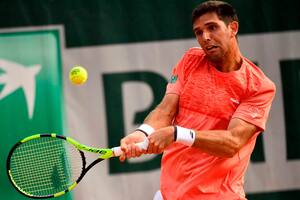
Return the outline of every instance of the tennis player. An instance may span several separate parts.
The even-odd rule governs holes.
[[[121,162],[125,159],[139,156],[143,153],[163,153],[161,167],[160,192],[156,193],[155,199],[174,200],[245,200],[244,185],[244,177],[257,137],[265,128],[269,112],[275,92],[275,85],[262,71],[262,70],[241,54],[238,44],[237,36],[239,25],[235,9],[227,3],[220,1],[206,1],[195,8],[192,14],[193,31],[201,48],[196,47],[188,50],[174,68],[172,76],[167,86],[165,96],[159,105],[147,116],[142,125],[138,129],[121,140],[121,148],[125,153],[120,158]],[[143,141],[147,136],[149,140],[149,146],[147,151],[142,151],[133,145],[135,143]]]

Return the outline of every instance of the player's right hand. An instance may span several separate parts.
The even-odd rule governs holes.
[[[141,155],[146,151],[139,148],[139,147],[134,144],[145,141],[146,137],[145,134],[138,130],[134,132],[121,139],[120,143],[121,149],[124,153],[119,157],[119,159],[122,163],[127,157],[127,159],[141,156]]]

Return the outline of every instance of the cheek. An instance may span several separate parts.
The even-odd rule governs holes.
[[[218,43],[220,47],[225,48],[227,47],[228,41],[229,41],[227,37],[217,37],[219,38],[215,38],[216,43]]]
[[[202,38],[200,37],[196,37],[197,41],[201,47],[202,47],[204,43]]]

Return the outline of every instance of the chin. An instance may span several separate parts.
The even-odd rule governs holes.
[[[222,61],[223,57],[218,55],[208,55],[207,53],[207,56],[208,60],[214,63],[220,63]]]

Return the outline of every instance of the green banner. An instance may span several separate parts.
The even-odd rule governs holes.
[[[63,133],[63,118],[64,114],[62,87],[62,70],[60,42],[59,32],[56,30],[34,31],[20,31],[0,33],[0,84],[1,88],[0,99],[1,116],[0,123],[2,140],[2,144],[0,150],[0,168],[2,173],[0,173],[0,187],[1,199],[13,200],[28,199],[19,194],[10,184],[7,177],[5,164],[8,153],[13,144],[27,136],[39,133],[47,133],[52,132]],[[68,195],[60,199],[69,199]]]

